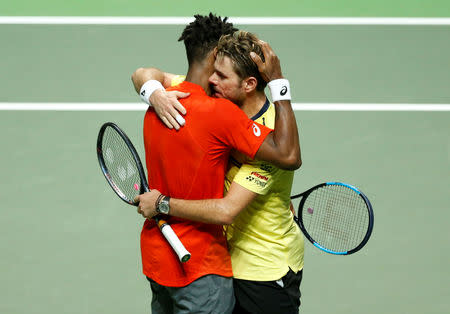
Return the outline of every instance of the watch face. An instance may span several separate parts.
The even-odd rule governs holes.
[[[164,214],[168,214],[170,209],[169,204],[169,199],[171,198],[165,197],[160,201],[158,208],[159,212]]]
[[[159,209],[161,213],[167,214],[169,211],[169,207],[167,203],[165,202],[161,202],[159,206]]]

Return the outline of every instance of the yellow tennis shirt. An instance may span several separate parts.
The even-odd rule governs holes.
[[[228,171],[225,180],[225,188],[227,192],[233,181],[258,194],[251,204],[238,215],[231,226],[224,226],[227,237],[232,263],[233,277],[240,279],[259,281],[267,281],[278,280],[288,272],[289,268],[296,272],[303,268],[304,241],[302,233],[294,221],[292,212],[290,210],[290,197],[293,180],[294,172],[280,169],[267,162],[250,159],[239,153],[234,153],[230,159]],[[253,120],[274,129],[276,111],[274,105],[267,100],[265,104],[258,114],[252,118]],[[171,86],[180,84],[185,79],[185,75],[177,75],[172,79]]]
[[[186,76],[184,75],[176,75],[172,78],[171,82],[171,86],[175,86],[182,83],[185,80]]]
[[[235,152],[230,159],[229,168],[226,176],[225,187],[227,191],[233,181],[258,194],[248,207],[239,214],[231,225],[224,227],[226,233],[232,261],[233,277],[240,279],[259,281],[269,281],[281,279],[291,268],[295,273],[303,268],[304,240],[299,228],[293,219],[293,215],[290,209],[290,195],[293,182],[294,172],[280,169],[268,162],[253,160]],[[275,106],[267,101],[265,105],[253,120],[274,129],[275,117]]]

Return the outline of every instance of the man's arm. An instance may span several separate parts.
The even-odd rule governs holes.
[[[276,109],[275,127],[273,132],[269,134],[261,145],[255,156],[256,159],[264,160],[272,163],[282,169],[289,170],[296,170],[302,165],[298,131],[295,118],[290,101],[284,100],[274,102]]]
[[[147,100],[154,108],[158,116],[165,124],[170,129],[175,128],[177,131],[181,126],[185,124],[185,119],[179,114],[186,115],[186,110],[178,100],[180,98],[185,98],[190,94],[177,91],[172,91],[168,92],[163,89],[156,89]],[[177,75],[165,72],[163,72],[156,68],[139,68],[133,73],[131,78],[135,89],[138,94],[140,94],[141,87],[149,80],[155,80],[160,82],[165,89],[171,86],[172,81]]]
[[[233,182],[226,196],[220,199],[194,200],[187,200],[171,198],[169,203],[170,207],[169,215],[205,223],[224,225],[231,224],[237,215],[250,204],[250,203],[258,194],[245,188],[237,183]],[[155,202],[161,193],[154,189],[149,192],[143,194],[136,197],[135,200],[140,202],[137,212],[146,218],[151,218],[157,214]]]
[[[157,80],[162,84],[164,88],[170,87],[173,79],[176,75],[171,73],[164,72],[156,68],[143,68],[139,68],[133,73],[131,78],[135,88],[136,92],[139,93],[141,88],[143,84],[149,80]]]
[[[290,100],[274,101],[276,111],[275,126],[274,131],[268,135],[256,153],[255,158],[271,162],[280,168],[290,170],[296,170],[302,165],[298,131],[294,112],[293,112]],[[264,63],[257,54],[252,52],[251,57],[256,64],[264,80],[268,82],[283,78],[279,59],[267,42],[260,41],[261,46],[265,59]]]
[[[270,162],[282,169],[289,170],[296,170],[302,165],[298,131],[294,113],[291,104],[290,100],[281,100],[273,102],[276,110],[275,127],[274,131],[267,136],[257,152],[255,158]],[[261,46],[265,59],[264,63],[260,57],[253,53],[251,55],[253,60],[257,65],[260,72],[264,80],[268,82],[283,78],[279,59],[267,42],[260,41]],[[167,92],[160,90],[156,90],[150,98],[152,104],[159,105],[155,109],[158,115],[168,127],[174,126],[178,131],[179,126],[175,120],[176,116],[179,115],[173,107],[178,104],[182,107],[176,97],[169,99]],[[140,68],[133,74],[132,78],[135,88],[138,93],[143,83],[151,79],[160,80],[161,83],[166,83],[173,78],[173,74],[166,73],[154,68]]]

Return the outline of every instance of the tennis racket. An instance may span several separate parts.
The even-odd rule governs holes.
[[[107,181],[116,194],[125,202],[131,205],[138,206],[139,203],[134,202],[135,196],[149,191],[148,185],[142,164],[135,148],[125,133],[115,124],[111,122],[106,122],[100,129],[97,140],[97,154],[99,163],[102,171]],[[162,233],[173,249],[181,262],[185,262],[189,260],[191,255],[185,248],[169,224],[158,215],[153,217]]]
[[[298,217],[293,216],[306,238],[316,247],[328,253],[340,255],[348,255],[359,251],[368,241],[371,235],[373,227],[374,219],[373,209],[369,200],[362,192],[355,187],[346,183],[334,182],[328,182],[319,184],[304,192],[290,197],[293,199],[302,197],[298,207]]]

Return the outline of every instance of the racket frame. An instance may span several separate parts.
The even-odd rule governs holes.
[[[147,180],[145,176],[145,172],[138,154],[134,146],[126,134],[116,124],[111,122],[108,122],[103,124],[99,132],[97,140],[97,154],[99,163],[103,174],[111,187],[122,200],[128,204],[138,206],[139,203],[134,202],[134,200],[128,200],[124,194],[116,185],[112,179],[103,157],[102,142],[104,133],[107,127],[111,127],[119,134],[126,144],[132,155],[137,167],[140,179],[140,193],[142,194],[149,191]]]
[[[128,200],[122,191],[117,186],[112,179],[104,160],[103,156],[102,143],[103,138],[106,128],[109,127],[113,128],[125,142],[132,155],[137,167],[140,179],[140,194],[150,191],[148,185],[144,169],[138,154],[133,144],[124,131],[119,128],[114,122],[105,122],[100,129],[97,140],[97,153],[98,159],[102,172],[110,186],[123,201],[129,205],[138,206],[140,202],[136,202]],[[153,216],[153,218],[162,233],[182,263],[186,262],[190,259],[191,255],[186,249],[171,227],[160,215]]]
[[[322,250],[328,253],[336,255],[349,255],[354,253],[360,250],[368,241],[371,235],[373,229],[374,221],[374,217],[372,205],[367,197],[364,193],[354,186],[346,183],[330,181],[330,182],[321,183],[299,194],[291,196],[291,200],[302,197],[298,207],[297,218],[294,214],[294,219],[299,226],[304,235],[313,245]],[[330,250],[324,247],[318,243],[310,236],[305,227],[303,223],[302,214],[304,205],[308,196],[315,190],[329,185],[343,186],[348,188],[352,190],[360,196],[363,200],[366,206],[368,213],[369,222],[367,230],[365,235],[362,241],[354,248],[348,251],[342,251],[344,252]]]

